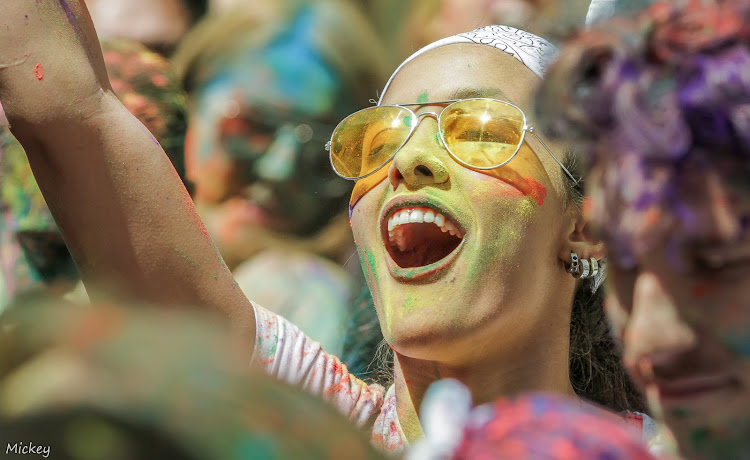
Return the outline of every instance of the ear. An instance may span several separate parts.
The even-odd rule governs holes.
[[[575,253],[582,259],[596,258],[597,260],[602,259],[605,255],[605,247],[603,242],[594,236],[592,229],[592,225],[588,217],[575,206],[570,206],[568,226],[562,237],[558,257],[564,262],[570,262],[570,254]]]

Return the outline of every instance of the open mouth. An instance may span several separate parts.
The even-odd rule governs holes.
[[[386,248],[394,262],[401,268],[412,268],[423,267],[437,262],[449,256],[461,243],[464,237],[464,233],[459,226],[441,213],[433,209],[425,207],[410,207],[395,210],[391,212],[387,220],[387,239],[384,234]]]

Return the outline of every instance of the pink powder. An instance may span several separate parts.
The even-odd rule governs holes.
[[[42,80],[44,76],[44,71],[43,67],[41,63],[38,63],[34,68],[34,73],[37,79],[38,80]]]

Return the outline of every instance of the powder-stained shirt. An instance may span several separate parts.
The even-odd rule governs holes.
[[[320,396],[334,405],[344,415],[361,427],[369,426],[375,419],[372,431],[372,442],[376,447],[389,452],[399,452],[404,446],[404,435],[396,415],[395,394],[392,386],[386,394],[384,387],[377,384],[368,384],[349,373],[347,367],[337,357],[325,352],[319,343],[309,338],[295,325],[283,318],[255,304],[256,328],[256,344],[252,360],[254,365],[259,367],[269,374],[289,384],[300,386],[307,391]]]

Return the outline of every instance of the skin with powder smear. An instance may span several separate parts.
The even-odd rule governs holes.
[[[362,259],[380,261],[367,276],[386,339],[396,353],[396,383],[399,417],[407,436],[420,436],[415,410],[428,383],[435,378],[469,374],[488,375],[485,365],[469,365],[467,359],[513,367],[504,349],[547,347],[564,336],[567,343],[571,299],[576,281],[563,270],[563,258],[576,227],[571,214],[565,214],[561,170],[548,156],[538,156],[531,147],[542,147],[527,141],[510,164],[493,170],[473,171],[458,164],[441,145],[435,148],[437,126],[433,118],[423,118],[411,138],[390,163],[371,176],[356,183],[352,198],[352,226]],[[520,106],[527,105],[536,76],[511,57],[479,45],[449,45],[419,56],[401,68],[382,100],[383,105],[424,101],[424,85],[430,86],[429,99],[438,101],[452,99],[458,94],[520,101]],[[453,262],[444,267],[442,262],[433,263],[434,269],[404,269],[395,265],[386,242],[388,233],[375,231],[393,209],[393,202],[404,208],[423,206],[443,211],[465,234]],[[526,84],[495,86],[497,82],[510,81],[497,76],[497,71],[526,77]],[[547,330],[547,340],[539,341],[537,332],[552,320],[557,326]],[[411,107],[418,114],[424,111],[439,112],[442,107],[425,103],[424,107]],[[551,385],[566,394],[567,377]],[[439,78],[427,70],[437,65],[443,70]],[[567,367],[567,355],[563,354],[557,363]],[[533,387],[540,382],[527,381],[522,384]]]

